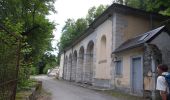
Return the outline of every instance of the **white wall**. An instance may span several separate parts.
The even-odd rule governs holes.
[[[110,18],[107,20],[96,29],[97,36],[96,39],[97,40],[96,43],[96,49],[95,47],[96,51],[96,68],[95,72],[96,70],[95,78],[102,79],[111,79],[110,71],[111,67],[110,69],[111,65],[111,61],[112,45],[112,21],[111,19],[113,18]],[[102,36],[106,36],[106,50],[105,55],[106,53],[106,59],[102,61],[101,56],[104,53],[101,50],[101,40]]]

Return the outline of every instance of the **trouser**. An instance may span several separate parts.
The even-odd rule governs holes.
[[[170,94],[167,95],[167,100],[170,100]]]

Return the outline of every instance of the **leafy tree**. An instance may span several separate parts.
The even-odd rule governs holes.
[[[124,4],[124,0],[113,0],[113,4],[114,3]]]
[[[44,68],[42,69],[43,73],[45,73],[46,74],[48,69],[50,69],[56,67],[57,67],[58,63],[57,65],[57,57],[49,52],[48,52],[45,54],[44,55],[42,59],[43,64],[44,62]]]
[[[146,8],[145,4],[143,0],[127,0],[126,3],[126,5],[136,8],[145,10]]]
[[[170,15],[170,1],[168,0],[146,0],[145,2],[146,6],[146,10],[160,13],[164,15]]]
[[[0,3],[0,5],[2,9],[0,9],[0,21],[4,26],[4,20],[8,19],[13,25],[18,24],[20,24],[22,30],[19,33],[17,30],[14,31],[7,27],[8,28],[10,32],[18,32],[18,34],[23,35],[21,36],[26,36],[26,42],[33,48],[32,53],[30,56],[30,57],[34,55],[35,59],[36,60],[37,60],[36,58],[43,54],[47,49],[51,49],[51,41],[53,37],[52,32],[52,31],[54,28],[54,24],[50,22],[49,21],[49,20],[44,17],[49,14],[49,11],[54,11],[54,6],[51,4],[54,3],[54,0],[1,0]]]
[[[62,30],[62,35],[60,39],[60,42],[59,49],[62,50],[66,47],[67,47],[72,43],[74,39],[78,38],[81,34],[83,34],[84,31],[87,27],[87,20],[82,18],[78,18],[80,19],[76,19],[78,20],[76,21],[72,19],[69,19],[67,20],[65,25]]]
[[[65,23],[65,25],[62,30],[62,35],[60,39],[60,43],[58,44],[59,50],[60,52],[64,50],[67,47],[74,41],[81,36],[88,27],[88,25],[92,23],[94,20],[95,19],[100,15],[104,12],[103,11],[109,6],[100,5],[99,7],[94,7],[90,8],[86,17],[87,18],[80,18],[75,21],[74,19],[68,19]]]
[[[86,18],[88,22],[88,24],[92,23],[94,20],[95,19],[105,11],[105,10],[108,6],[101,5],[96,8],[95,6],[91,8],[88,10],[88,14],[87,14]]]
[[[46,15],[50,14],[50,12],[55,12],[53,4],[56,0],[0,0],[0,8],[1,6],[0,13],[0,22],[1,26],[6,27],[7,30],[8,28],[9,33],[14,33],[22,37],[21,59],[20,73],[20,77],[19,78],[23,81],[18,82],[22,84],[25,80],[27,80],[30,73],[29,69],[34,66],[36,66],[41,59],[45,52],[46,52],[53,49],[51,45],[52,37],[53,39],[52,31],[54,28],[54,23],[48,21],[50,20],[46,19]]]
[[[115,3],[125,4],[125,5],[136,8],[140,9],[154,12],[163,14],[164,15],[170,15],[170,1],[168,0],[124,0],[122,3],[122,0],[114,0]]]

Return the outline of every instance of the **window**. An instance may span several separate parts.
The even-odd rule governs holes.
[[[115,60],[116,67],[115,72],[116,70],[116,75],[122,75],[122,68],[123,70],[122,65],[122,61],[120,60],[116,61]]]

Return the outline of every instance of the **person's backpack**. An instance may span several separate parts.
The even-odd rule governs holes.
[[[168,85],[169,91],[168,97],[170,97],[170,73],[168,72],[169,73],[165,75],[161,75],[166,78],[165,79]]]

